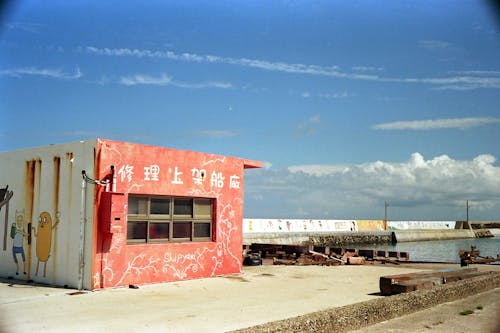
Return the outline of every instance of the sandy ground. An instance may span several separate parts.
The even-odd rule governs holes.
[[[142,286],[138,289],[118,288],[73,295],[73,290],[18,284],[7,281],[0,282],[0,333],[23,332],[159,332],[224,332],[331,308],[360,302],[379,297],[379,276],[405,273],[439,267],[418,265],[414,266],[373,265],[324,267],[318,266],[272,266],[245,267],[243,274],[223,277]],[[474,318],[483,314],[490,315],[495,306],[482,300],[484,309],[467,317]],[[425,324],[435,329],[440,319]]]

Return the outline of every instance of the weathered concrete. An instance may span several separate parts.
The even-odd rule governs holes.
[[[488,229],[493,236],[496,237],[500,237],[500,229]]]
[[[315,312],[378,298],[379,276],[420,271],[419,266],[404,267],[391,265],[339,266],[334,267],[314,266],[266,266],[244,267],[244,273],[239,275],[141,286],[137,289],[114,288],[70,296],[75,290],[20,284],[0,283],[0,333],[44,332],[204,332],[224,332]]]
[[[237,333],[280,332],[340,332],[345,332],[355,329],[364,327],[441,304],[463,298],[496,288],[500,288],[500,273],[494,271],[488,275],[438,286],[432,289],[423,290],[376,299],[359,303],[317,312],[297,317],[248,328],[243,330],[238,330]]]
[[[370,231],[368,232],[291,232],[287,233],[283,232],[277,233],[243,233],[243,244],[248,245],[253,243],[266,244],[299,245],[333,246],[339,246],[353,244],[390,244],[392,240],[392,231]]]
[[[471,238],[475,238],[475,235],[473,231],[468,229],[451,229],[449,230],[395,230],[393,231],[396,242],[410,242],[417,241],[440,240],[462,239]]]

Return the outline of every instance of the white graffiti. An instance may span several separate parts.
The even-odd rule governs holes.
[[[224,184],[224,180],[225,178],[222,174],[222,172],[215,173],[217,172],[213,171],[211,175],[211,187],[223,188]]]
[[[171,183],[174,184],[180,185],[183,184],[183,180],[179,177],[184,173],[179,171],[177,165],[174,170],[174,178]],[[169,172],[172,172],[171,168],[170,170],[169,168]]]
[[[129,165],[127,164],[128,165],[123,165],[118,171],[118,173],[120,176],[121,181],[124,182],[125,178],[126,178],[128,182],[131,182],[132,180],[134,166]]]
[[[206,246],[201,252],[198,248],[195,253],[181,254],[182,253],[174,254],[168,252],[164,254],[163,263],[163,267],[162,269],[163,273],[167,273],[168,271],[172,271],[174,276],[180,279],[183,279],[187,277],[187,271],[190,270],[195,274],[199,269],[204,270],[204,267],[200,260],[203,256],[209,250]],[[184,267],[181,269],[178,267],[180,266]]]
[[[207,170],[203,169],[192,168],[191,173],[192,171],[192,178],[194,182],[196,185],[200,185],[204,182],[206,175],[206,171]]]
[[[152,165],[144,167],[144,180],[147,181],[159,181],[160,168],[158,165],[154,164],[152,164]]]
[[[239,189],[240,187],[240,177],[236,175],[232,175],[231,177],[230,175],[230,188]]]
[[[145,271],[151,270],[155,273],[157,273],[157,269],[155,265],[160,260],[151,256],[147,259],[149,260],[145,260],[146,254],[142,253],[133,258],[128,264],[127,267],[119,281],[114,284],[117,286],[119,286],[128,274],[134,274],[139,276]]]

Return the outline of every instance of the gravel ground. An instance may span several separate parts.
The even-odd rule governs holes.
[[[432,289],[396,295],[317,312],[284,320],[272,322],[266,324],[235,331],[239,333],[272,332],[347,332],[362,328],[395,318],[431,308],[443,303],[456,301],[500,287],[500,272],[490,272],[489,274],[471,279],[456,282],[438,286]],[[494,329],[498,328],[497,318],[493,317],[493,324]],[[499,303],[491,303],[488,312],[495,308]],[[487,317],[485,321],[491,321]],[[383,332],[388,331],[382,328]],[[407,332],[406,328],[402,330]]]

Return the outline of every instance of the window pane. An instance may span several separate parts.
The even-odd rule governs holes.
[[[175,198],[174,201],[174,215],[185,215],[192,216],[193,210],[192,199]]]
[[[141,197],[139,197],[129,196],[128,201],[128,214],[133,214],[138,215],[136,214],[146,215],[147,213],[147,198]]]
[[[173,238],[191,238],[191,222],[174,222],[173,225]]]
[[[156,214],[169,215],[169,209],[170,201],[167,197],[167,199],[161,198],[151,198],[150,205],[150,213],[152,214]]]
[[[152,239],[168,239],[169,237],[169,223],[150,223],[149,226],[149,238]]]
[[[210,199],[196,199],[194,200],[195,204],[194,209],[195,217],[202,217],[200,216],[207,217],[211,217],[212,215],[212,200]]]
[[[128,222],[127,227],[127,239],[146,239],[146,232],[147,222]]]
[[[195,223],[194,226],[194,237],[196,238],[207,237],[211,237],[211,234],[210,229],[211,223]]]

